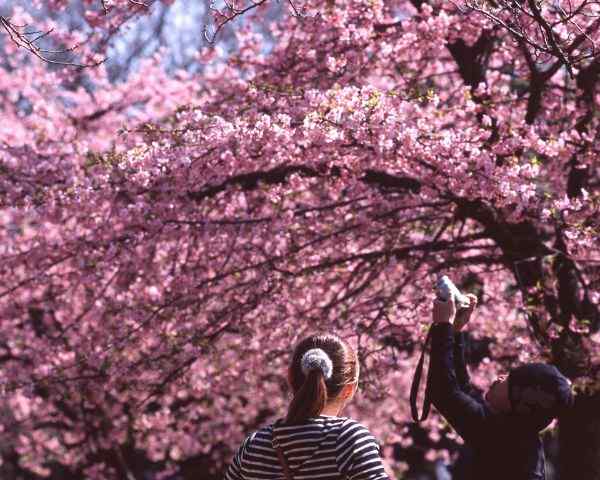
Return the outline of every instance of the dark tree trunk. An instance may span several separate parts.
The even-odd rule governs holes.
[[[600,394],[593,397],[579,396],[576,400],[574,408],[560,417],[559,426],[559,449],[558,466],[559,480],[600,480]]]

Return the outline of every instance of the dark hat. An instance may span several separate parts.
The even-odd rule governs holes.
[[[531,420],[528,424],[532,424],[538,431],[546,427],[563,411],[572,405],[573,399],[569,380],[554,366],[540,363],[530,363],[518,367],[510,371],[508,379],[509,391],[509,397],[512,411],[515,415],[526,417]]]

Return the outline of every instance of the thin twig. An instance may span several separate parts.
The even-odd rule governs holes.
[[[23,31],[28,25],[17,25],[11,22],[9,18],[0,15],[0,25],[6,32],[9,36],[10,40],[18,46],[24,48],[41,60],[50,64],[79,67],[80,68],[95,67],[103,63],[105,59],[100,60],[89,64],[84,64],[71,61],[62,61],[49,58],[45,54],[64,54],[75,51],[80,45],[74,45],[71,47],[60,50],[49,50],[41,48],[36,42],[50,34],[54,29],[43,32],[37,31]],[[34,38],[27,38],[32,35],[38,35]]]

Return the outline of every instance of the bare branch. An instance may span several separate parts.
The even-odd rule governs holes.
[[[0,16],[0,25],[6,32],[9,36],[10,40],[20,48],[24,48],[41,60],[50,64],[79,67],[80,68],[95,67],[103,63],[105,59],[89,63],[79,63],[72,61],[66,61],[56,60],[48,57],[47,54],[59,55],[73,52],[80,46],[76,44],[71,47],[60,50],[49,50],[40,47],[37,42],[46,37],[53,31],[53,28],[41,33],[39,30],[31,31],[26,31],[27,25],[19,25],[12,23],[8,17]]]
[[[561,67],[565,67],[569,75],[574,78],[574,65],[596,56],[596,47],[593,35],[600,27],[600,18],[596,12],[586,13],[585,8],[591,4],[585,1],[575,9],[569,2],[568,12],[561,4],[542,11],[543,5],[535,0],[527,0],[527,2],[517,2],[513,0],[499,0],[492,2],[483,2],[479,0],[465,0],[464,6],[454,4],[459,11],[466,14],[470,11],[477,12],[501,27],[515,38],[523,51],[529,50],[526,58],[531,71],[538,70],[532,68],[532,61],[546,65],[551,58],[556,58],[557,62],[544,72],[543,76],[548,79]],[[575,54],[584,42],[589,45],[584,52]],[[565,30],[568,34],[561,36],[560,32]],[[577,32],[581,33],[577,37],[573,38]],[[589,23],[590,19],[597,19]]]
[[[225,27],[225,25],[238,17],[264,4],[268,0],[260,0],[256,2],[251,2],[250,6],[240,9],[236,8],[235,2],[225,2],[229,15],[226,14],[214,6],[214,0],[209,5],[209,10],[212,11],[215,17],[223,17],[223,20],[217,22],[216,27],[211,37],[208,32],[208,26],[204,26],[204,36],[207,42],[213,45],[219,32]]]

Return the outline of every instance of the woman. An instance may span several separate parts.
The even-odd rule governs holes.
[[[499,377],[483,396],[471,385],[464,357],[464,339],[460,332],[468,322],[477,302],[475,295],[469,295],[469,306],[457,312],[453,296],[446,302],[434,300],[430,371],[430,387],[431,401],[440,413],[464,440],[466,445],[472,449],[472,474],[467,478],[493,480],[542,480],[546,479],[544,449],[539,433],[557,417],[571,407],[573,400],[569,381],[554,366],[540,363],[528,363],[512,369],[508,375]]]
[[[377,442],[364,426],[353,420],[339,415],[343,408],[353,397],[357,387],[359,370],[358,358],[350,346],[335,335],[311,335],[296,346],[288,372],[288,380],[294,394],[286,417],[252,434],[243,442],[226,474],[226,480],[249,480],[253,479],[270,480],[297,480],[328,479],[377,480],[389,478],[385,472]]]

